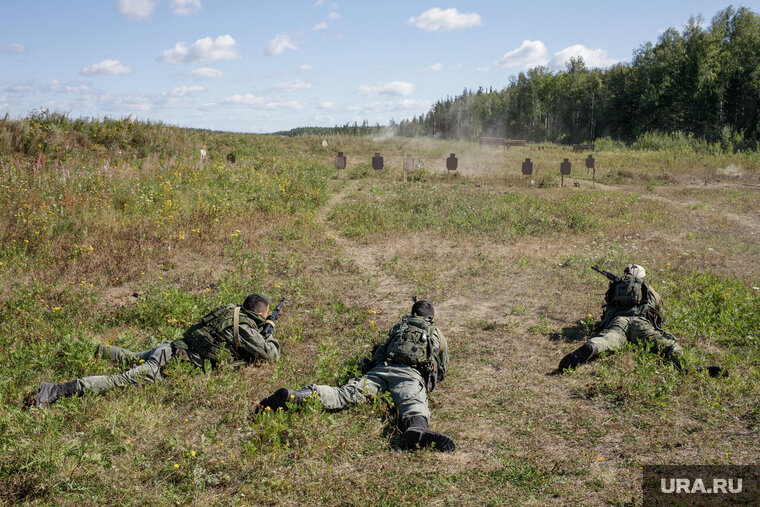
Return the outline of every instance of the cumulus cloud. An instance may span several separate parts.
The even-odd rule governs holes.
[[[312,27],[312,31],[316,31],[325,30],[329,28],[329,27],[328,23],[324,22],[322,22]]]
[[[145,21],[150,19],[154,10],[158,0],[118,0],[117,7],[118,11],[127,18],[139,21]]]
[[[302,64],[299,68],[299,70],[306,72],[307,71],[311,71],[313,70],[313,66],[309,64]]]
[[[594,49],[588,48],[582,45],[574,45],[556,52],[553,56],[548,65],[553,70],[563,70],[572,57],[582,57],[587,68],[606,67],[616,64],[620,61],[607,56],[607,51],[602,49]]]
[[[59,93],[66,93],[76,95],[84,95],[89,94],[92,90],[89,84],[75,82],[63,83],[57,80],[52,80],[49,84],[43,87],[44,91]]]
[[[282,101],[276,100],[264,104],[264,109],[275,110],[280,110],[284,109],[297,110],[303,109],[302,104],[296,101]]]
[[[201,0],[171,0],[171,7],[174,13],[178,15],[187,16],[198,14],[202,8]]]
[[[496,62],[499,67],[506,68],[525,66],[533,67],[535,66],[544,65],[548,62],[546,58],[547,50],[545,44],[541,41],[524,40],[518,48],[507,52],[501,59]]]
[[[175,97],[184,97],[196,94],[202,92],[206,90],[206,88],[202,86],[191,86],[189,87],[185,86],[177,87],[170,91],[168,95]]]
[[[247,105],[261,105],[265,103],[265,99],[261,97],[251,94],[236,94],[226,98],[222,101],[224,104]]]
[[[163,51],[160,61],[173,64],[184,63],[211,63],[216,61],[236,59],[241,56],[237,48],[236,42],[232,36],[228,34],[218,36],[215,40],[210,37],[201,38],[189,45],[184,42],[177,42],[173,48]]]
[[[327,111],[336,110],[338,106],[337,105],[337,104],[331,101],[324,101],[320,103],[318,107],[323,110]]]
[[[419,17],[412,17],[407,20],[407,24],[429,31],[445,31],[482,25],[482,19],[480,15],[476,13],[460,13],[456,8],[442,9],[437,7],[426,10]]]
[[[286,34],[279,34],[266,45],[266,54],[269,56],[274,56],[282,54],[286,49],[297,50],[298,46],[291,36]]]
[[[13,44],[0,45],[0,52],[7,53],[22,53],[26,52],[27,48],[21,44],[15,43],[11,43]]]
[[[133,70],[132,68],[124,64],[118,60],[107,59],[86,67],[82,68],[80,72],[81,74],[86,76],[109,75],[124,75],[131,74]]]
[[[423,69],[423,70],[428,71],[439,71],[443,70],[443,64],[436,62]]]
[[[299,80],[294,80],[292,81],[284,82],[277,84],[276,89],[287,92],[291,92],[303,90],[308,90],[312,88],[312,83]]]
[[[395,81],[391,82],[377,82],[373,84],[359,86],[357,90],[360,94],[367,96],[379,96],[383,95],[388,96],[402,96],[411,95],[415,90],[415,85],[412,83],[401,81]]]
[[[23,95],[33,90],[33,88],[30,84],[24,83],[15,84],[6,86],[3,90],[8,93],[12,95]]]
[[[221,79],[223,75],[222,71],[218,69],[210,67],[204,67],[193,70],[189,74],[190,77],[196,80],[213,79]]]
[[[331,12],[328,14],[328,18],[332,20],[338,20],[342,18],[342,16],[337,12]]]

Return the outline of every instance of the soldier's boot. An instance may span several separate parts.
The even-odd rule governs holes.
[[[423,416],[412,416],[409,421],[407,429],[404,431],[403,436],[407,448],[412,449],[417,447],[424,448],[431,447],[435,450],[442,452],[453,452],[456,448],[454,441],[448,436],[442,433],[436,432],[429,429],[428,422]]]
[[[586,362],[598,354],[598,349],[597,345],[591,342],[588,342],[579,348],[563,357],[558,366],[558,370],[562,372],[568,369],[574,369],[579,365]]]
[[[45,382],[41,382],[36,396],[34,402],[34,407],[43,407],[56,402],[59,398],[77,395],[82,395],[83,391],[78,381],[74,380],[66,383],[58,384],[49,383]]]
[[[298,390],[294,390],[283,387],[274,392],[272,395],[260,401],[256,410],[258,412],[268,409],[272,410],[283,409],[287,409],[287,402],[294,402],[298,404],[302,403],[305,399],[313,394],[312,390],[308,388],[303,388]]]

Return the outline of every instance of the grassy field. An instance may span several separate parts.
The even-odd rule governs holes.
[[[84,122],[45,115],[0,123],[0,361],[0,501],[6,504],[334,504],[357,505],[484,504],[640,504],[643,464],[751,464],[760,456],[760,160],[758,153],[733,154],[611,149],[596,152],[596,185],[582,163],[587,155],[560,149],[479,149],[476,143],[396,138],[325,138],[291,138],[214,133],[123,121]],[[342,382],[356,373],[356,363],[410,307],[413,294],[431,299],[450,346],[450,372],[431,398],[432,427],[453,436],[459,448],[452,454],[402,451],[393,408],[387,397],[335,414],[308,403],[301,411],[252,415],[255,404],[278,387]],[[203,372],[177,363],[167,367],[165,383],[64,400],[46,409],[22,410],[23,396],[41,381],[61,381],[118,370],[92,356],[98,342],[140,350],[174,337],[218,303],[239,302],[252,291],[288,298],[276,331],[283,348],[279,363]],[[665,326],[677,336],[694,364],[725,364],[732,376],[718,380],[696,373],[683,375],[651,353],[630,346],[563,376],[554,373],[560,359],[587,338],[600,314],[606,280],[589,269],[590,264],[618,272],[629,262],[641,263],[665,301]],[[426,166],[403,182],[401,168],[407,152]],[[520,163],[529,156],[537,165],[533,186],[519,174]],[[567,156],[574,172],[560,188],[559,164]],[[331,166],[337,150],[348,155],[348,169],[338,172]],[[369,161],[377,150],[384,155],[386,170],[373,171]],[[447,174],[444,159],[455,151],[460,170]],[[209,150],[209,160],[199,160],[199,149]]]

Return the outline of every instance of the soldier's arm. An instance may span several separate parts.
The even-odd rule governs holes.
[[[238,357],[250,362],[257,359],[269,361],[274,361],[278,359],[280,354],[280,346],[279,342],[273,335],[268,338],[266,338],[256,329],[242,322],[239,327],[239,343],[238,350],[235,351]],[[229,328],[224,332],[230,336],[230,347],[234,350],[236,346],[232,337],[232,328]]]
[[[448,364],[448,347],[446,338],[440,330],[436,327],[436,332],[440,347],[438,355],[438,381],[442,381],[444,377],[447,370]]]

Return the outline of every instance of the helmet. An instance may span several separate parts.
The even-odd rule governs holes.
[[[646,275],[646,271],[642,266],[635,264],[630,264],[624,269],[624,274],[631,274],[636,278],[643,279]]]

